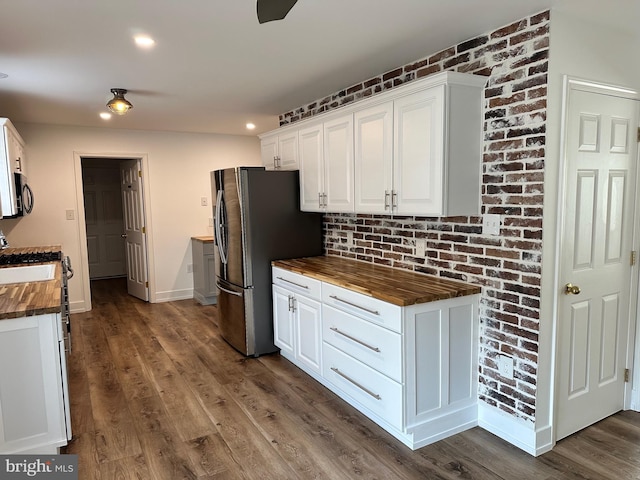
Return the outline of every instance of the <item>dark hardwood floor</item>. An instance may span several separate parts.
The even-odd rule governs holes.
[[[536,459],[478,427],[415,451],[408,448],[277,354],[247,359],[228,346],[217,332],[215,306],[202,306],[191,300],[150,305],[127,295],[123,279],[92,282],[93,311],[72,316],[73,349],[69,368],[74,438],[65,451],[79,455],[79,478],[108,480],[251,479],[515,479],[519,480],[598,479],[640,479],[640,413],[622,412],[559,442],[554,450]]]

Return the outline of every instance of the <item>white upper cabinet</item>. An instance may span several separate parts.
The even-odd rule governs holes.
[[[261,154],[263,166],[269,170],[298,170],[298,130],[291,130],[273,135],[266,135],[261,137]]]
[[[478,215],[480,211],[482,119],[483,88],[487,77],[455,72],[442,72],[388,91],[299,123],[299,152],[301,175],[301,209],[309,211],[346,212],[399,215],[438,216]]]
[[[393,188],[393,102],[387,102],[379,105],[355,112],[354,116],[355,132],[355,211],[359,213],[391,213],[391,196]]]
[[[349,114],[324,123],[324,172],[325,176],[324,187],[324,208],[329,212],[354,212],[354,179],[353,174],[354,170],[353,123],[353,115]]]
[[[445,167],[443,130],[445,121],[443,107],[445,86],[440,86],[406,96],[394,101],[394,126],[393,133],[394,139],[393,172],[392,212],[403,215],[445,215],[443,200],[444,180],[443,176]],[[477,156],[479,159],[480,152],[478,148]],[[479,171],[479,163],[475,163]]]
[[[349,114],[326,122],[313,125],[299,131],[299,147],[301,198],[301,210],[305,211],[328,212],[354,212],[353,175],[353,115]]]
[[[324,211],[324,201],[323,197],[324,187],[323,130],[323,126],[321,123],[309,127],[299,131],[300,187],[301,211]]]
[[[16,198],[16,182],[14,174],[19,174],[26,175],[25,143],[11,122],[6,118],[0,118],[0,208],[0,218],[4,217],[15,216],[18,212],[18,208]]]

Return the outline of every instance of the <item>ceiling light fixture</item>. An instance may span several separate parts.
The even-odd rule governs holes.
[[[251,123],[248,123],[247,122],[246,127],[248,130],[252,130],[256,128],[255,124]]]
[[[127,89],[117,88],[112,88],[111,91],[114,95],[114,96],[106,105],[110,111],[118,115],[122,115],[126,114],[129,110],[133,108],[132,104],[123,97],[127,93]]]
[[[143,48],[150,48],[154,46],[155,45],[155,41],[150,37],[146,35],[136,35],[134,38],[135,43],[140,47]]]

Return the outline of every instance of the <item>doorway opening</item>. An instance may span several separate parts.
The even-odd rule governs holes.
[[[149,302],[149,272],[145,191],[143,184],[144,158],[135,156],[104,156],[88,155],[76,155],[78,196],[81,250],[84,272],[84,294],[87,310],[91,310],[91,281],[122,278],[125,283],[128,294]]]

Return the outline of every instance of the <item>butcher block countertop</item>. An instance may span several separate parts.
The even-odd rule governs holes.
[[[57,313],[61,311],[62,263],[58,262],[45,262],[41,264],[55,263],[55,272],[54,279],[46,281],[21,283],[0,285],[0,320],[51,313]],[[9,248],[0,251],[0,255],[49,252],[61,251],[61,246],[57,245],[53,246]],[[22,264],[18,265],[0,265],[0,268],[9,268],[28,265],[30,264]]]
[[[209,243],[214,241],[214,237],[212,236],[192,236],[191,238],[194,240],[199,241],[205,243]]]
[[[338,257],[326,256],[319,256],[284,260],[272,261],[273,266],[304,275],[328,283],[364,294],[383,301],[400,306],[406,306],[481,293],[481,287],[433,276]]]

